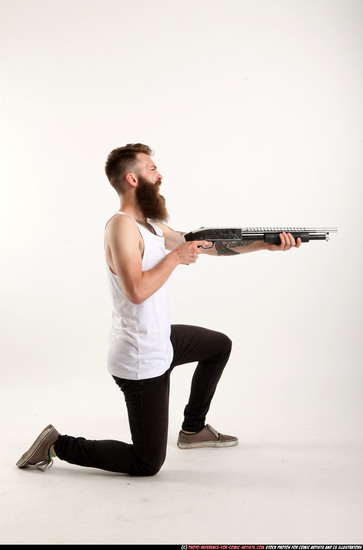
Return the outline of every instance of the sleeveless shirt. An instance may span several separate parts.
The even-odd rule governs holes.
[[[140,304],[134,304],[128,300],[122,287],[119,277],[113,273],[107,262],[107,270],[113,307],[111,325],[109,335],[107,361],[107,369],[112,375],[122,378],[133,380],[139,380],[156,377],[165,373],[170,366],[173,356],[173,351],[170,339],[170,315],[167,283]],[[149,221],[156,233],[155,235],[134,220],[144,242],[144,251],[142,261],[142,270],[146,271],[156,266],[166,256],[164,236],[161,229]],[[118,211],[113,215],[125,215],[123,212]]]

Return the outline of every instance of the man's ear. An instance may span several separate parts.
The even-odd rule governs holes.
[[[128,173],[127,173],[125,177],[126,181],[133,187],[136,187],[138,181],[135,173],[130,173],[132,172]]]

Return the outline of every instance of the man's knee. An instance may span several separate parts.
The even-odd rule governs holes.
[[[165,461],[166,457],[166,448],[159,447],[155,441],[155,445],[150,449],[146,456],[145,455],[135,454],[135,474],[139,476],[155,476],[159,472]]]
[[[164,462],[164,460],[152,463],[141,462],[137,464],[137,475],[140,476],[155,476],[160,470]]]
[[[228,356],[230,355],[232,348],[232,341],[228,336],[223,333],[217,333],[218,335],[217,341],[219,350],[220,350],[221,354]]]
[[[232,347],[232,341],[228,336],[224,335],[225,337],[226,349],[227,349],[229,354],[231,353]]]

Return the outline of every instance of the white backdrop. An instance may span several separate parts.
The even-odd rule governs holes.
[[[333,417],[343,431],[361,419],[362,349],[362,96],[363,3],[358,0],[186,0],[182,1],[71,0],[1,0],[2,145],[1,202],[1,368],[4,387],[29,389],[40,382],[54,388],[81,383],[100,384],[107,376],[105,363],[110,307],[103,252],[103,228],[107,219],[118,206],[118,198],[104,175],[104,163],[111,148],[138,141],[151,145],[164,180],[162,190],[171,213],[170,226],[185,231],[203,226],[298,225],[339,227],[339,233],[328,243],[310,243],[286,254],[264,252],[231,258],[201,258],[195,266],[180,266],[169,281],[173,321],[199,324],[227,332],[234,342],[233,354],[214,407],[225,412],[227,394],[230,412],[242,416],[258,402],[262,423],[274,406],[277,417],[292,423],[324,418],[328,427]]]

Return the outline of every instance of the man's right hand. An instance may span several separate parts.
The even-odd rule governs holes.
[[[198,256],[202,251],[202,246],[208,247],[212,244],[207,241],[190,241],[186,242],[174,249],[174,253],[178,255],[180,265],[181,264],[187,264],[194,263],[198,260]]]

